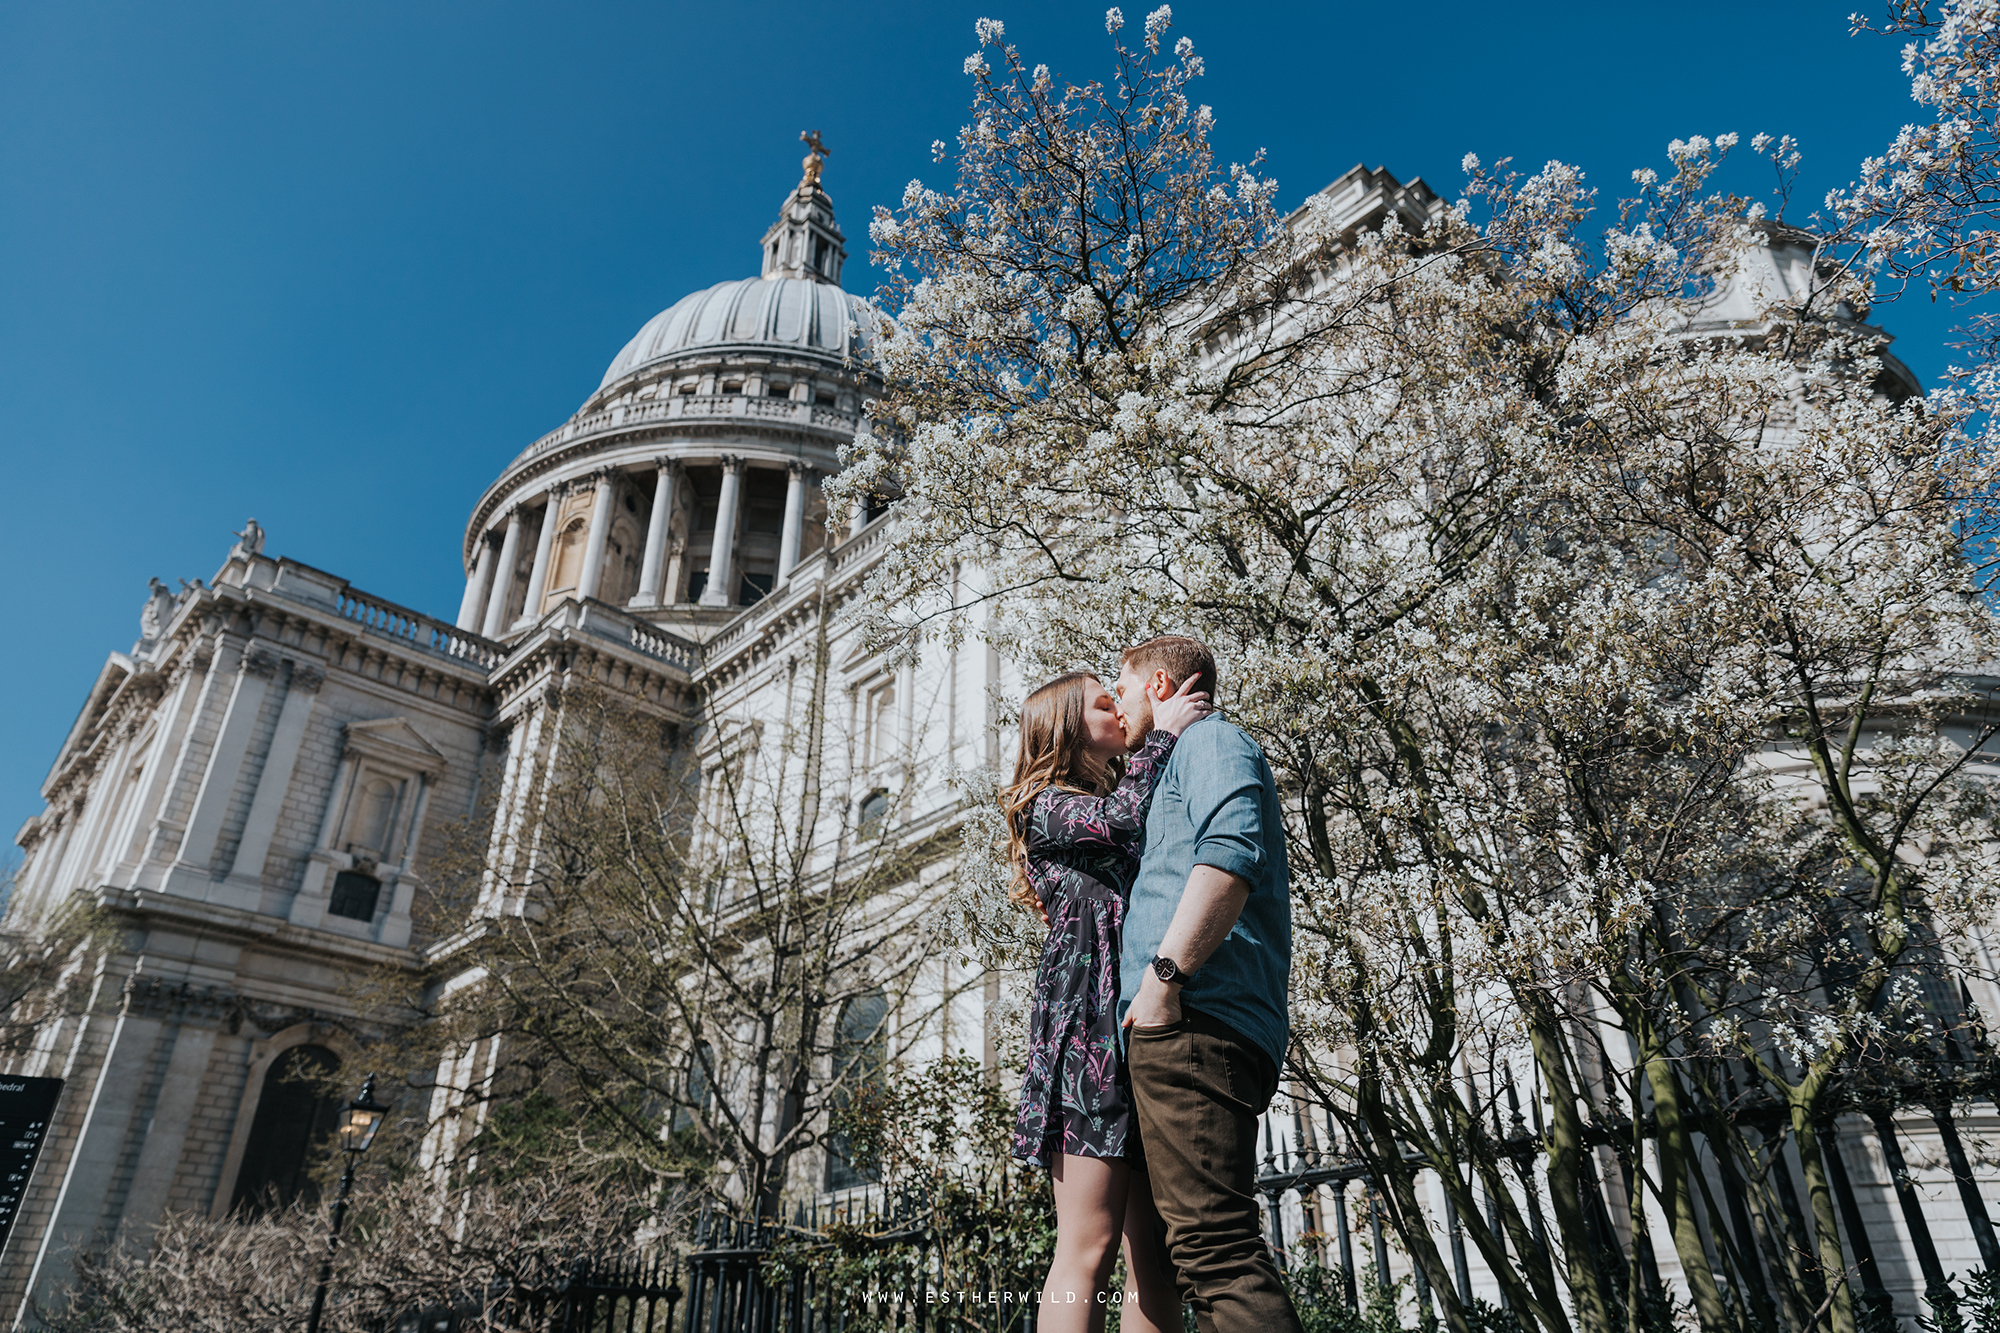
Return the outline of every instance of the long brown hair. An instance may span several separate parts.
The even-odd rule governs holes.
[[[1115,761],[1108,771],[1097,767],[1089,754],[1085,713],[1090,697],[1088,686],[1103,687],[1094,672],[1074,671],[1058,676],[1032,691],[1023,702],[1019,727],[1019,746],[1013,780],[998,795],[1008,829],[1008,853],[1013,876],[1009,899],[1029,910],[1039,910],[1040,900],[1028,878],[1025,843],[1028,814],[1035,797],[1050,787],[1079,792],[1100,793],[1117,778],[1122,763]]]

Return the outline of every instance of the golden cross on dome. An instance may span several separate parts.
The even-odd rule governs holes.
[[[804,176],[803,185],[818,186],[824,160],[830,153],[823,143],[819,131],[813,130],[800,133],[800,139],[808,145],[810,151],[803,162]]]

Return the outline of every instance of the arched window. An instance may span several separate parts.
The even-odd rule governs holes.
[[[644,543],[644,534],[633,518],[620,514],[612,523],[600,579],[598,599],[621,606],[637,592],[639,581],[639,566]]]
[[[838,1023],[833,1063],[834,1075],[843,1082],[832,1098],[835,1111],[843,1110],[882,1088],[886,1074],[888,1003],[880,990],[850,998],[843,1006]],[[827,1140],[827,1189],[837,1190],[872,1182],[878,1177],[878,1165],[872,1156],[852,1152],[847,1135],[836,1131]]]
[[[859,807],[857,830],[862,838],[879,838],[883,831],[890,804],[889,793],[884,789],[876,789],[863,798]]]
[[[342,1100],[325,1090],[340,1067],[339,1057],[325,1047],[304,1044],[280,1055],[266,1072],[232,1198],[232,1209],[256,1215],[268,1208],[281,1208],[301,1199],[310,1204],[317,1201],[320,1190],[309,1174],[316,1158],[326,1149],[337,1126]]]
[[[357,795],[356,812],[351,828],[350,847],[367,850],[378,855],[386,854],[396,802],[396,785],[382,777],[373,777],[368,780]]]
[[[896,733],[896,684],[890,680],[869,691],[866,697],[863,721],[864,733],[864,762],[870,766],[885,763],[894,756],[899,739]]]
[[[554,571],[548,585],[551,592],[574,590],[580,581],[587,537],[588,522],[580,516],[568,523],[558,534],[553,560]]]

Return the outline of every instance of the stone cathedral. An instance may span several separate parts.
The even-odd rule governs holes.
[[[343,978],[366,967],[422,967],[429,941],[413,936],[411,902],[448,824],[492,803],[497,831],[520,817],[533,770],[555,739],[542,707],[552,687],[589,680],[686,724],[702,691],[710,708],[755,713],[822,594],[851,594],[887,531],[881,513],[828,514],[819,490],[880,382],[869,357],[874,311],[840,286],[847,247],[821,178],[818,143],[760,246],[762,272],[680,298],[636,332],[574,415],[508,460],[475,503],[462,545],[468,585],[454,619],[433,618],[271,551],[253,521],[213,577],[172,592],[155,578],[131,649],[110,654],[42,788],[47,804],[16,836],[25,856],[8,909],[8,926],[26,932],[78,892],[113,912],[125,942],[89,975],[64,978],[74,1002],[6,1072],[67,1080],[45,1148],[0,1264],[0,1320],[32,1327],[26,1296],[47,1303],[65,1281],[68,1248],[143,1229],[169,1209],[224,1215],[249,1198],[301,1189],[309,1144],[335,1108],[281,1073],[281,1058],[298,1050],[346,1084],[360,1080],[340,1022],[355,1010]],[[879,796],[893,748],[920,744],[947,762],[982,763],[993,757],[985,704],[998,664],[978,650],[893,669],[837,644],[833,657],[867,737],[856,800]],[[902,801],[905,811],[950,801],[943,791]]]
[[[62,978],[68,1001],[5,1073],[66,1080],[43,1152],[0,1260],[0,1323],[21,1328],[65,1285],[71,1247],[139,1237],[169,1209],[221,1216],[271,1190],[294,1196],[336,1105],[280,1073],[299,1057],[351,1087],[363,1073],[345,1032],[357,1009],[348,978],[383,966],[423,971],[435,943],[413,930],[412,902],[452,825],[493,810],[492,856],[506,856],[557,738],[546,702],[563,685],[591,681],[681,726],[682,745],[700,746],[700,716],[755,727],[776,716],[822,605],[851,597],[884,546],[894,517],[871,511],[830,513],[820,490],[881,384],[870,353],[875,311],[840,285],[847,246],[820,178],[824,155],[815,137],[801,179],[760,241],[760,273],[682,297],[637,331],[572,417],[507,460],[473,506],[461,549],[468,582],[454,618],[434,618],[272,552],[253,521],[214,575],[173,592],[155,578],[132,647],[109,655],[42,787],[47,806],[16,835],[25,856],[7,908],[7,929],[22,935],[80,893],[109,912],[123,938]],[[934,828],[958,799],[941,781],[910,776],[1001,762],[991,700],[1023,688],[993,651],[974,642],[893,666],[867,654],[848,621],[834,617],[830,659],[847,733],[843,802],[864,812],[893,792],[896,819]],[[1355,229],[1397,213],[1414,224],[1442,203],[1423,185],[1357,166],[1326,189]],[[991,1007],[999,980],[989,975],[944,1007],[946,1030],[904,1048],[993,1047]],[[1883,1164],[1849,1150],[1870,1216],[1898,1229]],[[463,1133],[441,1093],[429,1106],[396,1108],[442,1134]],[[1268,1124],[1280,1152],[1296,1128],[1282,1109]],[[469,1067],[439,1081],[478,1080]]]

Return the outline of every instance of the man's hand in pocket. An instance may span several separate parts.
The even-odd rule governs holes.
[[[1163,982],[1149,969],[1124,1019],[1126,1027],[1161,1027],[1179,1023],[1182,1017],[1179,986]]]

